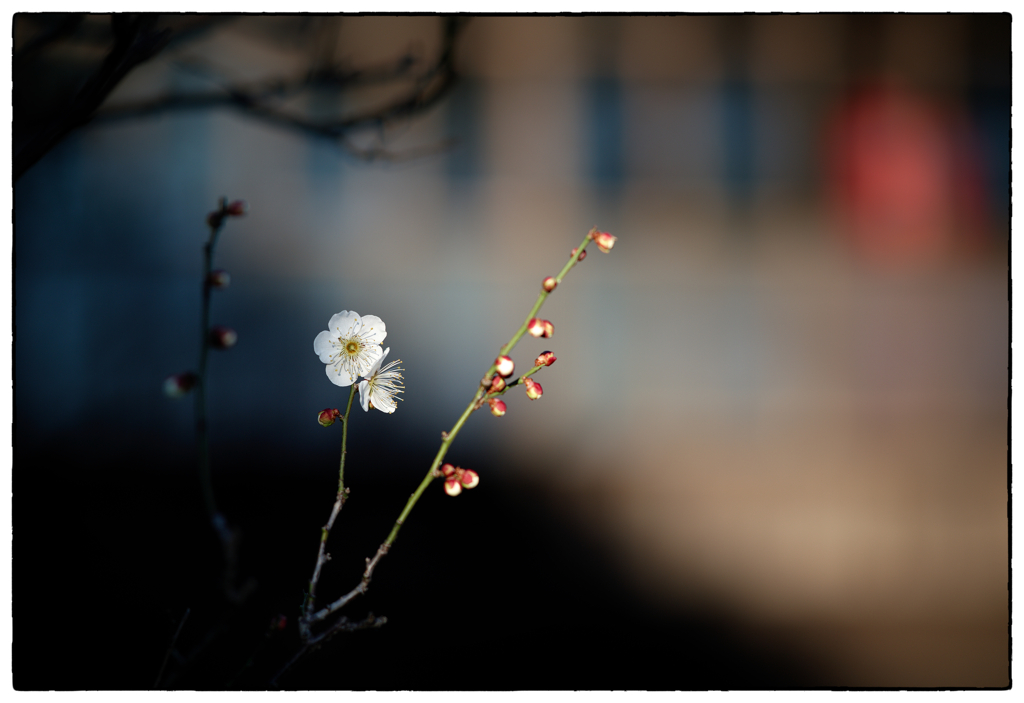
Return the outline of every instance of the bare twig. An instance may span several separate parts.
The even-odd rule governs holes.
[[[298,80],[277,79],[248,85],[230,84],[221,85],[216,92],[185,95],[169,95],[156,99],[107,109],[97,114],[98,119],[121,119],[141,116],[174,109],[201,109],[222,106],[234,107],[247,114],[278,126],[289,128],[334,140],[359,158],[395,161],[424,155],[393,155],[382,148],[368,149],[355,148],[344,137],[353,131],[370,127],[377,127],[424,112],[443,98],[456,82],[454,63],[454,45],[465,18],[446,18],[442,48],[436,60],[418,75],[411,73],[417,61],[408,55],[385,67],[354,71],[317,67]],[[367,85],[407,79],[414,80],[412,91],[389,103],[353,114],[319,119],[279,108],[271,102],[306,91],[332,88],[340,91]],[[430,154],[447,148],[448,144],[417,150]]]
[[[366,560],[367,565],[359,584],[348,593],[319,611],[304,618],[307,626],[323,620],[344,606],[358,595],[366,594],[375,568],[380,560],[390,550],[390,543],[385,542],[380,547],[374,557]]]
[[[331,628],[305,642],[298,652],[279,670],[269,682],[269,686],[276,688],[279,678],[285,673],[301,658],[306,654],[313,651],[340,632],[350,632],[365,629],[381,627],[388,622],[386,617],[375,617],[371,611],[363,621],[353,622],[344,617],[340,618]]]
[[[179,623],[170,643],[156,678],[153,685],[154,689],[158,688],[159,683],[171,654],[175,647],[177,640],[190,613],[190,608],[187,608]]]
[[[15,181],[34,164],[71,130],[87,121],[114,88],[134,67],[150,58],[161,50],[169,40],[171,33],[170,29],[155,30],[156,15],[140,15],[114,14],[111,19],[115,41],[114,45],[101,66],[90,78],[66,108],[62,110],[21,148],[13,155]]]

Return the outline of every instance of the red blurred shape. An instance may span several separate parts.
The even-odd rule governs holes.
[[[923,99],[899,88],[875,86],[853,92],[840,108],[828,131],[828,182],[846,234],[860,254],[874,262],[886,265],[910,265],[940,259],[954,250],[954,245],[978,237],[984,229],[985,196],[978,153],[965,125]]]

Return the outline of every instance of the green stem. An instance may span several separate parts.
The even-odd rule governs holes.
[[[429,484],[439,475],[437,470],[454,439],[474,410],[478,409],[480,400],[487,394],[488,386],[482,382],[474,397],[450,431],[446,434],[429,470],[417,489],[408,500],[382,547],[386,551],[392,545],[407,517]],[[504,355],[511,351],[526,332],[530,320],[535,317],[550,293],[542,290],[519,330],[512,337],[500,350],[499,355]],[[556,282],[560,283],[585,250],[591,236],[589,231],[575,253],[565,265],[556,278]],[[510,385],[514,385],[526,377],[530,376],[542,367],[534,367]],[[492,365],[483,377],[487,379],[493,375],[496,365]]]
[[[339,470],[339,479],[338,490],[343,502],[345,494],[344,477],[344,471],[347,452],[347,439],[348,427],[353,400],[357,388],[357,384],[352,384],[349,397],[347,404],[345,413],[342,419],[343,427],[343,432]]]

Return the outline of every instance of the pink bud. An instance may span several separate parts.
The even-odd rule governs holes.
[[[451,476],[455,473],[455,469],[453,465],[446,463],[441,468],[441,473],[446,476]]]
[[[607,253],[612,249],[617,239],[617,238],[606,232],[601,232],[593,231],[590,236],[591,238],[602,252]]]
[[[229,204],[225,209],[225,213],[230,216],[242,216],[247,212],[248,208],[246,202],[241,200],[237,200]]]
[[[533,366],[539,367],[552,365],[557,360],[552,351],[544,351],[536,359]]]
[[[454,478],[452,478],[445,481],[444,486],[445,492],[450,496],[458,496],[462,491],[462,486],[458,480]]]
[[[545,278],[542,284],[543,289],[549,293],[553,291],[558,285],[558,281],[553,277],[549,277]]]
[[[501,400],[492,398],[488,401],[492,415],[499,417],[503,416],[506,412],[507,408],[506,404]]]
[[[338,409],[326,408],[318,414],[318,422],[324,427],[330,426],[338,419],[342,417]]]
[[[503,377],[499,375],[495,375],[493,378],[492,383],[488,392],[491,393],[498,393],[506,388],[506,383]]]
[[[170,397],[180,397],[188,393],[198,383],[198,377],[193,372],[185,372],[179,374],[173,375],[165,379],[163,388],[166,395]]]
[[[279,615],[271,619],[270,629],[277,631],[283,631],[287,626],[287,617],[284,615]]]
[[[588,253],[584,250],[580,255],[577,261],[579,262],[583,261],[586,257]],[[573,256],[575,256],[578,250],[578,248],[573,248],[571,254]]]
[[[553,325],[550,321],[546,320],[541,320],[542,325],[544,330],[541,336],[545,338],[550,338],[553,334],[554,330]]]
[[[504,355],[499,357],[495,360],[496,372],[501,376],[505,378],[513,374],[515,366],[513,360],[509,357]]]
[[[210,343],[212,347],[219,349],[227,349],[233,347],[237,342],[238,335],[233,329],[223,326],[213,326],[210,331]]]
[[[476,487],[479,483],[479,476],[475,471],[467,469],[463,471],[460,481],[463,486],[468,489]]]
[[[544,323],[545,321],[538,318],[531,318],[527,324],[527,331],[533,336],[537,338],[544,336],[545,328]]]
[[[229,273],[223,270],[216,270],[211,271],[207,279],[207,283],[210,288],[219,289],[224,289],[228,287],[230,283],[230,277]]]
[[[543,392],[542,386],[531,378],[527,377],[524,381],[526,388],[526,393],[529,398],[533,400],[538,399],[542,396]]]

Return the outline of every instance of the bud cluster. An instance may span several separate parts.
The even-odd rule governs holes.
[[[479,475],[474,471],[458,467],[454,467],[450,464],[445,463],[441,468],[441,473],[445,477],[444,488],[445,492],[451,496],[456,496],[460,494],[463,488],[469,489],[473,488],[479,484]]]
[[[531,318],[527,324],[527,330],[534,338],[550,338],[553,334],[553,325],[550,321],[537,318]]]

